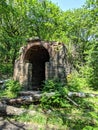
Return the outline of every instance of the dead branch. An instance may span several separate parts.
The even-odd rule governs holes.
[[[0,102],[0,114],[5,115],[20,115],[26,113],[26,114],[35,115],[36,113],[36,111],[31,110],[27,110],[23,108],[19,108],[7,105]]]
[[[67,96],[65,97],[76,106],[79,106],[77,103]]]
[[[68,95],[70,97],[82,97],[80,98],[85,97],[98,97],[98,94],[89,93],[77,92],[69,92]]]

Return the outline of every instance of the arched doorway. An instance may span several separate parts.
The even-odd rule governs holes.
[[[25,60],[26,60],[30,63],[32,63],[32,71],[31,69],[32,73],[31,71],[32,75],[32,84],[31,82],[32,86],[32,89],[37,88],[41,88],[42,84],[45,79],[45,62],[48,62],[49,60],[49,54],[46,48],[41,45],[35,45],[31,47],[27,50],[27,51],[25,55]]]

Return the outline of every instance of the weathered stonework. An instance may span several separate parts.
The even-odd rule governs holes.
[[[20,48],[20,55],[18,59],[16,60],[14,70],[14,80],[18,80],[25,88],[27,90],[40,89],[42,85],[42,82],[47,79],[53,79],[57,78],[61,81],[65,83],[66,83],[66,73],[68,73],[66,70],[67,67],[66,52],[67,51],[65,45],[61,43],[55,42],[47,42],[41,41],[38,39],[34,40],[29,40],[27,45],[24,46]]]

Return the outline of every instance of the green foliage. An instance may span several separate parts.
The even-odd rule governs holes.
[[[87,56],[88,60],[87,63],[89,67],[90,71],[89,76],[88,82],[89,80],[89,86],[90,86],[94,89],[98,89],[98,40],[97,42],[95,38],[95,42],[93,46],[89,51],[88,54],[88,58]]]
[[[4,91],[5,95],[10,98],[12,98],[17,97],[20,90],[22,89],[19,83],[19,82],[12,80],[8,80],[5,85],[6,87]]]
[[[79,107],[73,107],[71,104],[71,107],[63,108],[53,108],[52,110],[48,109],[49,110],[44,109],[43,108],[40,112],[33,108],[36,112],[33,116],[28,114],[29,113],[25,113],[19,116],[17,116],[14,118],[16,121],[20,121],[25,122],[23,121],[27,122],[36,123],[38,124],[38,126],[44,125],[42,126],[43,130],[45,128],[46,130],[46,126],[54,126],[52,127],[56,126],[55,130],[56,129],[60,129],[62,130],[66,128],[67,129],[83,130],[87,130],[91,129],[93,130],[97,130],[98,127],[98,107],[97,104],[95,105],[95,103],[95,102],[92,102],[91,103],[91,99],[95,101],[95,98],[88,99],[90,100],[86,99],[85,104],[80,104],[81,106]],[[98,99],[97,98],[96,103],[97,103],[98,101]],[[97,107],[95,110],[95,106],[96,106]],[[84,107],[82,107],[82,105],[84,105]],[[91,108],[92,105],[92,110]],[[31,111],[31,108],[30,109]]]
[[[35,0],[26,0],[28,1],[22,0],[14,0],[16,1],[8,0],[1,0],[0,3],[0,20],[1,18],[0,25],[0,64],[0,74],[6,74],[11,75],[13,70],[15,59],[17,58],[19,49],[25,42],[27,38],[32,37],[36,37],[36,36],[43,40],[52,41],[58,41],[62,42],[66,44],[68,54],[67,58],[70,65],[74,67],[77,71],[80,71],[80,68],[85,66],[86,65],[90,68],[88,73],[89,75],[89,84],[90,86],[94,86],[95,90],[97,88],[98,80],[97,81],[98,73],[97,60],[98,56],[97,52],[98,50],[97,46],[98,42],[98,28],[97,23],[98,19],[97,15],[98,13],[98,4],[96,0],[87,0],[85,6],[79,9],[65,11],[65,12],[60,9],[59,7],[48,0],[41,0],[43,1]]]
[[[67,100],[66,99],[66,95],[68,92],[67,88],[61,83],[57,80],[52,81],[54,80],[48,80],[46,81],[45,82],[43,90],[43,95],[40,101],[41,101],[41,106],[45,108],[50,108],[55,107],[53,108],[58,107],[67,107],[69,105]]]
[[[57,90],[58,91],[60,91],[62,87],[63,88],[64,88],[64,84],[63,83],[58,80],[60,79],[56,79],[52,80],[47,80],[45,81],[43,87],[44,85],[43,92],[53,92]],[[66,88],[66,90],[67,90],[67,89]]]
[[[18,56],[18,52],[20,47],[23,46],[28,38],[33,37],[38,37],[43,40],[52,41],[60,41],[61,38],[63,40],[62,36],[65,37],[62,25],[63,24],[63,17],[62,12],[59,7],[48,0],[41,0],[43,1],[35,0],[14,0],[16,1],[8,0],[1,0],[0,3],[0,63],[5,64],[7,64],[12,67],[9,70],[14,67],[14,64],[15,60]],[[0,69],[0,73],[2,74],[6,71],[4,71]],[[8,72],[12,74],[12,71]],[[61,23],[62,20],[62,24]],[[0,67],[1,69],[1,65]],[[7,70],[6,73],[7,74]]]
[[[40,113],[37,113],[34,115],[33,116],[27,113],[25,113],[19,116],[15,116],[14,119],[18,121],[29,122],[37,123],[41,124],[45,124],[46,123],[46,119],[44,115]]]
[[[3,89],[2,91],[0,88],[0,97],[1,99],[4,95],[5,97],[5,93]],[[0,87],[1,87],[1,86],[0,85]]]
[[[59,109],[50,115],[48,122],[51,124],[58,124],[59,121],[62,126],[62,124],[68,126],[65,128],[79,130],[81,129],[86,130],[98,130],[98,104],[97,106],[98,100],[94,98],[92,103],[90,98],[84,99],[71,97],[73,98],[71,99],[81,106],[79,108],[75,108],[66,98],[68,91],[87,92],[92,92],[91,88],[98,90],[98,0],[87,0],[85,6],[79,9],[64,11],[62,11],[59,7],[48,0],[1,0],[0,3],[0,79],[4,75],[10,76],[13,72],[13,68],[16,57],[17,59],[19,49],[25,42],[27,38],[32,37],[38,37],[43,40],[52,41],[59,41],[65,43],[67,48],[67,60],[69,64],[75,71],[68,75],[67,76],[68,83],[68,87],[65,86],[57,80],[54,81],[52,80],[45,81],[43,91],[43,95],[41,101],[41,106],[44,108],[48,108]],[[0,90],[0,96],[1,98],[4,94],[9,97],[16,97],[21,88],[18,82],[11,80],[6,83],[6,89],[3,91]],[[40,124],[41,121],[45,123],[44,117],[42,116],[39,118],[40,115],[35,116],[34,118],[29,115],[25,114],[19,118],[23,121],[30,121],[34,120]],[[48,93],[52,93],[51,97]]]
[[[3,75],[7,75],[7,77],[12,76],[13,69],[12,64],[9,63],[9,64],[4,63],[6,64],[2,63],[0,65],[0,77],[1,79]]]
[[[76,92],[80,91],[80,92],[84,90],[88,87],[88,84],[87,79],[88,79],[86,74],[87,74],[86,70],[87,72],[87,68],[82,67],[79,72],[79,73],[76,71],[75,71],[67,76],[68,83],[68,87],[69,91],[78,91]]]

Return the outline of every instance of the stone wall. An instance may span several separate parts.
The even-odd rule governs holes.
[[[21,47],[20,51],[20,55],[18,59],[16,60],[14,70],[14,80],[18,80],[22,86],[24,86],[26,90],[38,89],[41,88],[41,85],[37,85],[37,83],[35,83],[35,87],[33,83],[34,82],[37,82],[36,80],[42,80],[44,79],[44,75],[43,78],[40,76],[45,74],[45,79],[53,79],[57,78],[61,81],[65,83],[66,83],[66,74],[68,73],[66,68],[68,68],[67,64],[67,60],[66,55],[67,51],[65,45],[61,43],[55,42],[46,42],[38,40],[30,40],[26,46],[22,47]],[[34,61],[36,63],[35,68],[36,70],[33,69],[34,65]],[[39,74],[35,74],[35,77],[33,75],[34,73],[38,73]],[[45,72],[42,69],[42,68],[45,69]],[[35,79],[35,81],[34,81],[34,77]],[[38,70],[39,68],[39,72]],[[42,71],[44,72],[41,72]],[[39,82],[41,81],[38,81]]]
[[[47,75],[46,73],[47,79],[59,78],[62,82],[63,81],[66,79],[66,49],[64,45],[63,44],[55,43],[51,45],[50,58],[49,62],[46,63],[46,67]]]

